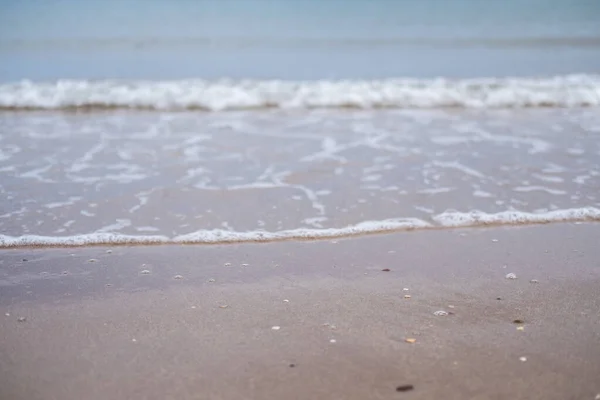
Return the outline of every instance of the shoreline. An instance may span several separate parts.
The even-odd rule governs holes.
[[[380,221],[368,221],[340,228],[299,228],[274,232],[260,230],[241,232],[219,229],[198,231],[173,237],[158,235],[135,235],[116,233],[96,233],[62,236],[23,235],[19,236],[0,235],[0,249],[57,248],[77,248],[95,246],[111,247],[120,246],[204,245],[223,245],[253,243],[272,243],[288,241],[314,241],[358,238],[362,236],[387,235],[404,232],[435,230],[470,229],[529,226],[568,223],[580,224],[585,223],[591,224],[600,222],[600,209],[593,207],[584,207],[577,209],[558,210],[540,214],[517,211],[509,211],[497,213],[469,212],[461,212],[443,213],[433,217],[434,221],[445,215],[450,215],[451,222],[434,225],[426,221],[413,218],[384,220]],[[514,220],[503,220],[502,216],[511,216]],[[472,221],[460,220],[469,215]],[[551,215],[555,215],[555,219],[548,219]],[[569,215],[579,213],[583,215]]]

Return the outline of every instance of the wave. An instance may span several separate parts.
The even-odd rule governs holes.
[[[182,110],[223,111],[229,110],[346,108],[368,109],[387,108],[397,109],[466,108],[519,108],[556,107],[567,108],[600,106],[600,75],[584,75],[580,74],[540,78],[478,78],[454,80],[445,78],[427,79],[344,80],[292,81],[270,80],[219,80],[213,81],[198,79],[172,81],[64,80],[48,83],[25,81],[0,85],[0,110],[26,111],[31,110],[86,110],[103,109]]]
[[[448,211],[433,217],[435,225],[418,219],[390,219],[378,221],[367,221],[342,228],[316,229],[301,228],[276,232],[260,231],[239,232],[223,230],[203,230],[170,238],[162,235],[151,235],[138,236],[115,233],[95,233],[57,237],[30,235],[15,237],[0,234],[0,248],[47,246],[66,247],[98,245],[140,245],[163,244],[218,244],[260,242],[270,242],[288,240],[309,240],[330,239],[414,230],[439,229],[466,227],[542,224],[556,222],[600,222],[600,209],[591,207],[573,209],[557,210],[544,213],[532,213],[517,211],[506,211],[492,214],[479,211],[465,212]]]

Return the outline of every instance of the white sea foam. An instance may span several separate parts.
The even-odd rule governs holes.
[[[480,190],[476,190],[473,192],[473,196],[478,197],[485,198],[489,198],[494,196],[490,193],[485,191]]]
[[[292,239],[318,239],[349,236],[381,232],[397,231],[428,228],[433,225],[417,219],[389,219],[381,221],[368,221],[343,228],[317,229],[311,229],[301,228],[274,232],[260,231],[239,232],[219,229],[211,230],[203,230],[170,238],[166,236],[157,235],[149,236],[136,236],[102,232],[62,237],[53,237],[33,235],[27,235],[15,237],[0,234],[0,248],[27,246],[79,246],[103,244],[135,244],[204,243],[263,242]]]
[[[0,235],[0,248],[36,246],[81,246],[92,245],[177,244],[188,243],[207,244],[255,242],[265,242],[285,240],[313,240],[355,236],[367,234],[415,230],[494,225],[536,224],[558,222],[600,221],[600,209],[589,207],[573,209],[557,210],[539,213],[532,213],[516,211],[507,211],[491,214],[478,211],[464,212],[448,211],[433,217],[434,224],[418,219],[390,219],[378,221],[367,221],[342,228],[315,229],[301,228],[274,232],[262,231],[239,232],[219,229],[215,230],[202,230],[188,234],[171,237],[160,235],[131,235],[101,232],[71,236],[49,236],[27,235],[17,237]]]
[[[556,222],[595,221],[600,221],[600,209],[592,207],[556,210],[540,213],[535,213],[523,212],[514,210],[491,214],[479,211],[463,212],[449,211],[438,215],[433,218],[436,223],[443,227],[463,227],[467,226],[500,225],[536,224]]]
[[[85,234],[70,236],[51,236],[25,235],[16,237],[0,235],[0,248],[39,246],[83,246],[101,244],[112,244],[116,245],[125,244],[152,244],[167,243],[171,240],[165,236],[148,236],[150,235],[139,236],[128,235],[117,233],[93,233],[91,234]]]
[[[223,80],[210,81],[198,79],[174,81],[61,80],[49,83],[25,81],[0,85],[0,109],[58,109],[81,108],[130,108],[168,110],[199,109],[211,111],[266,108],[398,108],[444,108],[449,107],[484,108],[563,107],[600,106],[600,75],[565,75],[545,78],[480,78],[453,80],[443,78],[431,79],[413,79],[403,78],[380,80],[333,81]]]
[[[519,186],[512,189],[518,192],[527,192],[540,191],[548,193],[554,195],[565,195],[568,193],[567,192],[563,190],[553,189],[545,187],[539,186]]]

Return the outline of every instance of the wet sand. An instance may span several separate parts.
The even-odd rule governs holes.
[[[1,250],[0,257],[0,399],[271,399],[594,399],[600,391],[600,224],[553,224],[540,226],[420,231],[337,240],[233,245],[103,247]],[[397,392],[398,386],[412,385],[412,390]],[[451,313],[446,316],[433,315],[439,309]],[[505,279],[512,272],[518,279]]]

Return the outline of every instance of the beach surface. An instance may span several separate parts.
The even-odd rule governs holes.
[[[0,256],[0,399],[271,399],[595,399],[600,390],[600,252],[597,245],[600,228],[595,222],[546,225],[412,231],[333,240],[215,245],[185,245],[2,249]]]

